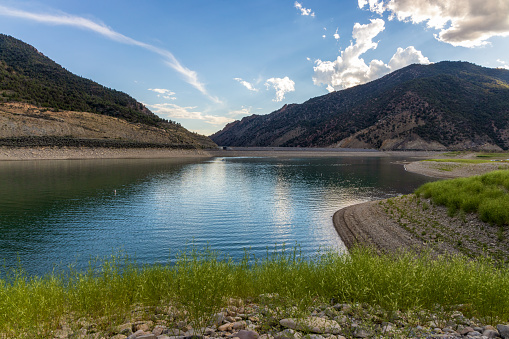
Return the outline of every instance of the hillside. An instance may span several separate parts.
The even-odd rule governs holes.
[[[50,136],[85,139],[108,138],[134,143],[156,143],[161,146],[168,145],[175,147],[212,147],[216,145],[208,138],[189,132],[177,123],[160,118],[134,99],[125,93],[107,88],[93,81],[74,75],[26,43],[9,36],[0,34],[0,103],[5,103],[0,110],[0,116],[3,122],[0,138],[13,137],[46,137]],[[106,124],[112,123],[112,126],[103,126],[105,131],[113,131],[121,125],[127,129],[118,131],[121,136],[108,132],[97,135],[95,125],[87,125],[90,119],[81,119],[82,132],[77,133],[73,126],[77,124],[69,120],[69,114],[65,114],[61,111],[86,114],[90,113],[114,118],[101,117],[101,123]],[[44,119],[33,112],[51,112],[52,119]],[[151,131],[139,135],[135,130]],[[23,105],[4,105],[17,102]],[[31,116],[31,119],[19,118],[22,116]],[[147,139],[146,134],[155,134]],[[118,125],[117,122],[121,120],[125,123]],[[68,133],[62,132],[66,130],[73,131]],[[51,113],[46,113],[41,116],[47,116]],[[38,125],[44,120],[44,125]]]
[[[509,149],[509,70],[485,68],[464,62],[441,62],[429,65],[411,65],[369,83],[311,99],[301,104],[286,105],[276,111],[266,115],[253,115],[231,123],[210,137],[217,144],[227,146],[278,146],[370,148],[384,150],[418,150]]]

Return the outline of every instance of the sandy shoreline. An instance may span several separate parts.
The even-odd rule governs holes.
[[[100,148],[78,147],[18,147],[0,146],[0,161],[11,160],[54,160],[77,159],[134,159],[193,157],[401,157],[418,158],[423,159],[436,156],[440,153],[432,152],[382,152],[370,150],[314,148],[228,148],[227,150],[217,149],[200,149],[192,150],[157,148]]]

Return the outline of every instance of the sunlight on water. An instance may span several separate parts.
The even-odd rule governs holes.
[[[300,245],[304,255],[313,255],[321,248],[342,251],[343,245],[332,225],[332,215],[336,210],[349,205],[409,192],[429,179],[405,172],[401,165],[392,164],[390,159],[338,157],[334,158],[290,159],[266,158],[226,158],[179,160],[169,159],[0,162],[0,232],[0,257],[8,268],[16,265],[17,257],[29,273],[42,273],[50,271],[55,263],[64,266],[74,262],[82,269],[91,257],[106,256],[121,250],[134,257],[141,263],[167,262],[172,255],[192,244],[202,248],[207,245],[235,258],[241,258],[246,248],[259,258],[276,244]]]

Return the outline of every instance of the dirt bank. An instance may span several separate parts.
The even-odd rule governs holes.
[[[509,260],[509,229],[483,222],[474,214],[460,212],[450,218],[446,207],[434,205],[429,199],[419,198],[412,194],[405,196],[365,203],[347,207],[336,212],[333,217],[334,226],[347,247],[351,248],[357,244],[361,244],[375,247],[380,252],[389,252],[404,249],[419,252],[423,250],[429,250],[436,254],[463,254],[474,257],[487,254],[498,260]]]
[[[509,169],[509,164],[500,162],[474,163],[443,162],[426,161],[418,161],[405,164],[405,169],[408,171],[432,177],[443,178],[450,178],[465,177],[484,174],[496,170],[505,169]]]

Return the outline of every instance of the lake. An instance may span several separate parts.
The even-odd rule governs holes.
[[[0,163],[0,258],[7,269],[20,264],[30,274],[42,274],[51,271],[55,265],[59,268],[72,264],[83,270],[91,258],[107,256],[121,251],[135,258],[138,263],[165,263],[177,253],[193,245],[201,249],[208,246],[236,259],[241,258],[246,248],[257,257],[262,257],[277,244],[291,247],[298,243],[304,255],[312,255],[321,249],[343,251],[344,247],[333,226],[331,217],[336,210],[349,205],[408,193],[431,179],[415,174],[406,172],[401,164],[395,164],[400,158],[338,156],[309,158],[264,158],[246,157],[228,158],[87,160],[5,161]]]

